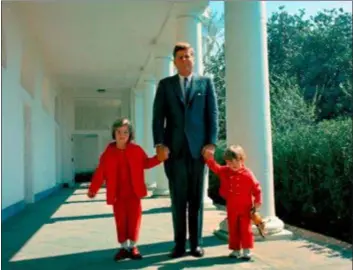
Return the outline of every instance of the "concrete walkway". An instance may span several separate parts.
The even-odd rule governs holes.
[[[205,210],[204,221],[204,245],[206,254],[204,258],[198,259],[190,256],[173,260],[168,258],[167,254],[173,246],[171,215],[169,209],[169,198],[147,198],[143,200],[143,218],[140,245],[140,249],[145,258],[140,261],[134,261],[128,260],[116,263],[112,259],[116,251],[117,246],[115,228],[111,208],[105,204],[105,192],[103,188],[94,200],[90,200],[85,196],[86,188],[82,186],[75,189],[63,189],[54,195],[31,206],[21,213],[2,224],[2,269],[46,270],[95,269],[182,269],[197,268],[220,269],[296,269],[301,270],[352,269],[352,252],[335,246],[329,248],[304,239],[262,242],[255,242],[254,262],[238,262],[227,257],[228,253],[227,243],[213,236],[213,232],[224,217],[226,213],[216,210]]]

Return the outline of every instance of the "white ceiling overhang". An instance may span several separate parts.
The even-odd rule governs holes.
[[[75,96],[85,96],[93,93],[100,88],[107,89],[107,93],[112,92],[120,92],[132,89],[136,85],[156,51],[167,53],[171,52],[175,42],[176,16],[193,12],[201,13],[207,7],[208,1],[191,1],[187,2],[173,1],[127,0],[123,1],[85,1],[21,2],[15,3],[18,11],[25,24],[30,35],[37,40],[38,45],[44,56],[45,62],[57,84],[64,89],[75,91]]]

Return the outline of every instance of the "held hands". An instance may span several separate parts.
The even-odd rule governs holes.
[[[169,151],[168,147],[161,145],[157,146],[156,149],[157,159],[162,162],[163,162],[168,159],[170,151]]]
[[[208,145],[204,146],[202,150],[202,154],[205,160],[207,160],[213,157],[215,152],[215,146],[213,145]]]

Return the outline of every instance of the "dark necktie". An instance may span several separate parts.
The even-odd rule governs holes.
[[[184,90],[185,102],[188,103],[189,99],[189,88],[187,87],[188,83],[188,79],[186,76],[184,79]]]

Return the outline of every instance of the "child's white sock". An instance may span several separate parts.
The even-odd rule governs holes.
[[[130,241],[130,248],[132,248],[136,246],[137,242],[135,242],[131,240]]]
[[[240,258],[241,254],[240,256],[240,250],[233,250],[229,255],[230,257],[239,258]]]
[[[121,247],[124,249],[128,249],[128,240],[124,242],[121,244]]]
[[[251,258],[252,255],[250,249],[244,249],[243,254],[244,257],[247,258]]]

